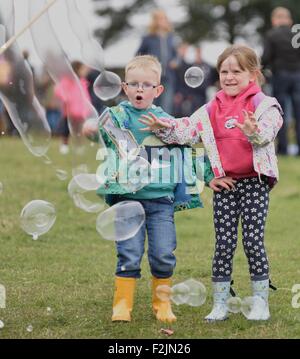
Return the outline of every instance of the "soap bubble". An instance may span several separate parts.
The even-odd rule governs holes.
[[[55,207],[50,203],[43,200],[34,200],[30,202],[22,209],[20,217],[21,225],[22,229],[27,233],[33,236],[34,240],[38,239],[39,236],[49,231],[55,222],[56,218],[56,214]]]
[[[85,173],[88,173],[88,166],[85,164],[81,164],[77,166],[72,169],[72,175],[74,176]]]
[[[186,303],[187,300],[189,295],[189,287],[184,283],[179,283],[173,286],[172,287],[172,291],[171,300],[177,305],[183,304]]]
[[[206,300],[206,295],[207,293],[206,288],[203,283],[202,283],[191,278],[191,279],[184,281],[183,283],[188,289],[188,296],[185,303],[191,306],[195,307],[200,306],[204,304]]]
[[[230,297],[227,301],[227,305],[229,312],[234,313],[239,313],[241,310],[242,305],[242,301],[240,297],[234,296],[236,297]]]
[[[3,329],[4,327],[4,323],[1,319],[0,321],[0,329]]]
[[[73,177],[68,186],[68,192],[74,203],[77,207],[87,212],[96,213],[104,209],[105,204],[100,198],[96,196],[95,190],[99,187],[99,183],[95,174],[89,174],[83,173],[77,175]],[[86,198],[87,192],[92,192],[93,197],[96,200],[92,201]]]
[[[61,169],[57,169],[56,172],[56,174],[57,178],[61,180],[62,181],[66,180],[68,177],[68,176],[67,172]]]
[[[200,306],[205,303],[206,297],[206,287],[200,282],[193,279],[190,279],[183,282],[176,284],[171,287],[165,285],[157,286],[156,293],[159,299],[163,301],[168,301],[170,298],[176,305],[187,304],[195,307]]]
[[[52,161],[48,156],[44,155],[43,157],[42,155],[43,162],[47,165],[53,164],[52,163]]]
[[[31,324],[27,326],[26,331],[30,333],[33,331],[33,327]]]
[[[185,73],[184,76],[185,83],[190,87],[194,88],[198,87],[203,83],[204,79],[205,76],[203,70],[199,67],[195,66],[191,66],[193,67],[188,68]]]
[[[145,212],[143,206],[139,202],[133,201],[124,201],[116,204],[106,210],[99,215],[96,221],[96,228],[99,234],[105,239],[115,241],[121,241],[126,240],[134,236],[139,230],[144,223],[145,219]]]
[[[121,91],[121,81],[120,77],[116,74],[112,72],[108,71],[103,71],[97,78],[94,83],[93,88],[95,93],[100,99],[104,101],[115,98],[117,96],[118,96]]]
[[[158,298],[162,301],[169,301],[171,297],[172,291],[171,287],[167,285],[158,285],[156,289],[156,294]]]
[[[253,312],[254,307],[257,312],[263,312],[265,308],[266,304],[266,302],[259,296],[248,296],[250,297],[246,297],[242,300],[241,311],[242,313],[248,320],[251,313],[252,316]]]

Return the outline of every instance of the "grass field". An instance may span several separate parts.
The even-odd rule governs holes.
[[[6,287],[6,309],[0,309],[0,318],[4,323],[4,328],[0,330],[0,338],[166,338],[158,332],[164,325],[157,323],[152,314],[151,305],[150,273],[145,255],[143,263],[143,276],[138,283],[132,322],[128,324],[112,323],[110,319],[115,265],[116,261],[114,243],[101,239],[95,229],[95,214],[89,214],[75,207],[66,191],[68,181],[61,181],[56,177],[54,167],[31,155],[19,139],[0,138],[0,181],[3,185],[3,191],[0,195],[0,283]],[[171,338],[300,338],[300,309],[294,309],[291,304],[292,296],[291,288],[296,283],[300,283],[300,243],[299,239],[300,185],[300,158],[279,158],[281,175],[280,182],[271,193],[271,203],[266,232],[266,244],[271,267],[271,279],[278,289],[270,294],[271,321],[265,322],[249,322],[241,314],[231,315],[228,321],[212,324],[204,324],[203,317],[210,311],[212,300],[210,283],[211,261],[214,245],[212,216],[211,193],[207,188],[203,194],[205,209],[187,211],[176,214],[176,220],[178,237],[177,260],[174,284],[189,278],[203,281],[208,290],[208,298],[203,306],[195,308],[184,305],[173,307],[178,320],[172,327],[174,334]],[[50,231],[35,241],[20,228],[19,216],[24,205],[34,199],[44,199],[54,204],[57,212],[57,221]],[[240,297],[250,295],[250,285],[246,261],[240,239],[234,262],[234,287]],[[49,154],[56,166],[68,171],[70,180],[71,157],[58,155],[58,142],[54,141]],[[90,162],[91,168],[96,168],[95,150],[91,149]],[[30,333],[26,329],[30,324],[34,328]]]

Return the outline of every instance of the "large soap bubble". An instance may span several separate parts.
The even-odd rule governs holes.
[[[191,66],[193,67],[188,68],[185,73],[184,76],[185,83],[190,87],[194,88],[198,87],[203,83],[204,79],[205,76],[203,70],[199,67],[195,66]]]
[[[24,231],[32,236],[35,241],[39,236],[49,231],[55,222],[56,218],[56,214],[55,207],[50,203],[46,201],[42,200],[34,200],[30,202],[22,209],[20,217],[21,226]]]
[[[99,234],[105,239],[115,241],[121,241],[126,240],[133,237],[139,230],[144,223],[145,219],[145,212],[143,206],[139,202],[133,201],[124,201],[116,204],[106,210],[99,215],[96,221],[96,228]]]
[[[200,306],[204,304],[206,300],[206,295],[207,293],[206,288],[203,283],[202,283],[191,278],[191,279],[184,281],[183,283],[188,289],[188,296],[186,302],[188,305],[196,307],[196,306]]]
[[[90,67],[100,72],[100,75],[96,79],[94,83],[94,92],[100,99],[104,101],[115,98],[121,92],[121,80],[119,76],[112,72],[104,70],[104,52],[101,46],[91,33],[75,1],[73,0],[68,0],[67,3],[68,17],[71,27],[73,30],[80,43],[81,51],[81,61]]]
[[[159,299],[163,301],[171,300],[177,305],[185,304],[196,307],[196,306],[200,306],[205,303],[206,297],[206,292],[207,294],[206,288],[203,283],[200,282],[193,279],[189,279],[185,281],[174,285],[172,287],[165,285],[158,286],[156,289],[156,293]]]
[[[11,119],[18,131],[24,143],[33,155],[38,156],[44,156],[49,147],[51,138],[51,130],[46,118],[45,111],[39,102],[35,95],[34,89],[33,76],[28,63],[24,61],[23,57],[16,43],[13,43],[0,57],[0,66],[1,70],[0,79],[0,98],[3,102],[8,112]],[[6,26],[4,34],[2,29],[2,43],[4,37],[6,42],[12,37],[14,25],[14,11],[13,2],[0,2],[0,23]]]
[[[61,98],[64,103],[71,136],[73,168],[82,163],[83,154],[88,154],[88,150],[90,142],[82,135],[82,128],[85,121],[91,119],[97,122],[98,114],[96,110],[89,101],[85,79],[79,79],[73,70],[71,64],[61,46],[53,28],[49,14],[46,14],[33,24],[30,29],[35,49],[51,79],[55,82],[55,90],[57,95]],[[46,5],[46,0],[36,0],[28,2],[29,6],[29,12],[31,18]],[[47,42],[45,39],[41,34],[47,34]],[[100,134],[99,137],[99,143],[103,144]]]
[[[96,213],[104,209],[105,203],[98,197],[96,197],[95,190],[99,187],[99,183],[95,174],[80,173],[74,176],[69,183],[68,188],[68,192],[74,203],[77,207],[87,212]],[[92,192],[93,197],[95,198],[93,201],[87,198],[86,199],[87,192]]]
[[[101,72],[104,68],[104,52],[99,42],[95,39],[91,33],[79,8],[75,0],[66,1],[67,10],[67,14],[69,21],[71,27],[73,31],[80,43],[81,51],[81,61],[90,67]]]

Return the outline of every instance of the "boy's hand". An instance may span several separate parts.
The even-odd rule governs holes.
[[[238,123],[236,120],[235,125],[235,126],[239,128],[245,135],[250,136],[256,132],[258,127],[258,125],[255,117],[253,112],[244,110],[243,109],[244,119],[245,117],[244,122],[243,124]]]
[[[213,191],[217,192],[221,192],[221,191],[223,188],[230,191],[235,189],[234,183],[238,182],[230,177],[225,176],[220,178],[215,178],[210,181],[209,186]]]
[[[98,120],[93,119],[89,119],[85,121],[82,128],[82,135],[88,137],[92,136],[93,135],[98,133]]]
[[[140,129],[140,131],[152,131],[164,128],[169,128],[173,127],[167,122],[160,119],[153,114],[154,113],[149,112],[149,116],[147,115],[142,115],[142,118],[144,119],[139,119],[139,123],[140,122],[146,125],[147,127]]]

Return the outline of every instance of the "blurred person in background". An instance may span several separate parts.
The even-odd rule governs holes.
[[[86,104],[86,100],[92,102],[88,91],[88,82],[86,78],[89,69],[85,65],[78,61],[74,61],[71,63],[73,70],[80,80],[81,90],[78,84],[74,79],[67,76],[63,77],[59,83],[55,86],[54,93],[57,98],[61,100],[62,108],[62,119],[59,126],[59,132],[62,137],[62,143],[60,147],[60,154],[66,154],[70,151],[68,146],[70,131],[69,126],[70,124],[76,135],[81,129],[83,122],[90,111]]]
[[[152,13],[151,22],[149,28],[149,33],[143,37],[141,44],[137,51],[136,55],[144,55],[148,54],[153,55],[158,58],[162,66],[162,75],[161,82],[165,89],[161,96],[155,100],[155,104],[162,107],[168,113],[173,114],[173,101],[176,79],[176,74],[175,70],[177,66],[176,56],[177,58],[177,44],[178,42],[174,34],[172,26],[165,12],[161,9],[157,9]]]
[[[286,8],[282,7],[276,7],[271,14],[272,29],[268,31],[265,37],[264,50],[262,57],[262,66],[269,68],[272,72],[272,81],[273,96],[276,97],[282,107],[285,114],[284,119],[284,123],[278,135],[278,145],[277,150],[278,154],[284,155],[288,154],[288,139],[287,134],[288,122],[287,113],[292,112],[287,110],[289,98],[290,97],[295,119],[296,136],[298,147],[297,154],[300,155],[300,48],[297,49],[292,46],[292,39],[294,35],[291,30],[293,22],[290,11]]]
[[[62,114],[60,109],[61,107],[60,101],[55,95],[54,91],[55,85],[48,74],[45,71],[42,76],[41,80],[38,85],[39,93],[41,102],[44,107],[46,111],[46,116],[53,135],[57,135]]]
[[[194,112],[208,101],[207,91],[210,86],[215,86],[218,80],[218,75],[217,70],[202,59],[202,51],[201,47],[193,47],[189,44],[184,42],[178,46],[178,67],[176,73],[176,86],[174,100],[174,117],[182,117],[190,114]],[[203,72],[204,77],[201,85],[195,88],[190,87],[186,84],[184,76],[186,71],[193,66],[198,66]],[[192,52],[189,50],[195,50]],[[189,56],[190,53],[193,56]]]
[[[91,102],[95,109],[97,110],[98,114],[101,114],[104,110],[106,106],[103,103],[95,93],[93,89],[93,86],[95,81],[100,74],[100,72],[96,70],[92,69],[90,69],[88,73],[86,78],[88,83],[88,90],[91,100]]]

